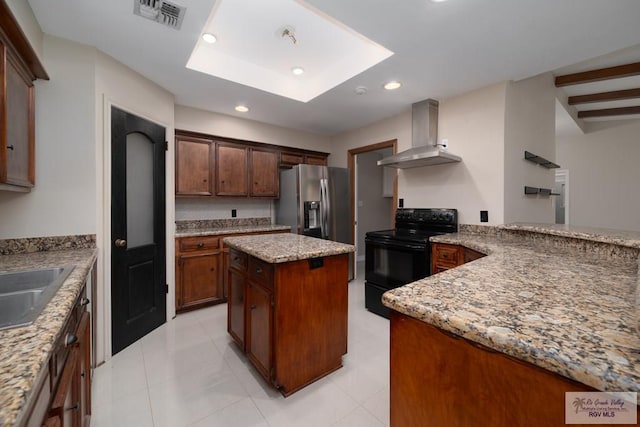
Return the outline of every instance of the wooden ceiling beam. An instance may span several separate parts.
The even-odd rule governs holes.
[[[640,88],[635,88],[633,89],[629,89],[598,93],[573,96],[568,97],[568,104],[572,105],[590,103],[614,101],[630,99],[636,98],[640,98]]]
[[[625,115],[640,114],[640,106],[634,106],[630,107],[625,107],[605,109],[592,110],[578,111],[578,118],[583,118],[605,117]]]
[[[560,87],[606,80],[626,77],[640,75],[640,62],[628,64],[576,73],[559,76],[555,77],[555,86]]]

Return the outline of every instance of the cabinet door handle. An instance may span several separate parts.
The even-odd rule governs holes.
[[[255,271],[256,273],[257,274],[262,274],[263,271],[262,268],[258,267],[258,269],[257,267]]]
[[[250,307],[251,310],[253,310],[257,308],[255,304],[252,304]]]
[[[442,255],[443,258],[448,258],[448,254],[445,253],[443,254]]]
[[[197,245],[198,248],[202,248],[206,245],[202,242],[199,242]]]
[[[71,333],[68,333],[65,340],[65,347],[71,346],[72,345],[77,342],[78,338],[75,334]]]
[[[8,144],[7,149],[10,150],[14,151],[14,145],[9,145]]]
[[[74,411],[79,409],[80,405],[79,406],[79,402],[77,402],[72,406],[64,409],[69,410],[74,410]]]
[[[90,300],[86,297],[81,299],[80,304],[81,306],[85,306],[89,304]]]

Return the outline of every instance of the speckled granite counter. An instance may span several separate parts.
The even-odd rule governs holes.
[[[224,241],[228,246],[235,248],[270,263],[281,263],[310,258],[329,256],[354,252],[355,248],[352,245],[295,234],[274,234],[270,235],[259,235],[253,236],[231,237],[225,238]]]
[[[176,231],[175,238],[185,237],[203,236],[236,234],[247,233],[267,232],[282,231],[290,231],[291,227],[282,225],[237,225],[239,226],[217,227],[210,227],[187,229]]]
[[[0,256],[0,272],[68,265],[75,265],[74,269],[53,298],[32,325],[0,331],[0,426],[8,426],[17,425],[24,414],[25,407],[39,378],[46,370],[44,365],[48,359],[53,346],[70,312],[72,305],[88,275],[97,255],[97,249],[75,249]]]
[[[638,311],[635,292],[640,288],[638,254],[634,241],[636,233],[613,232],[609,234],[605,230],[561,228],[526,224],[499,226],[494,232],[481,234],[462,233],[433,237],[430,241],[462,245],[483,252],[488,256],[393,290],[383,294],[383,303],[390,308],[432,325],[603,391],[640,391],[640,336],[636,330]],[[585,240],[595,239],[599,244],[587,248],[577,238]],[[604,243],[618,243],[625,242],[624,248],[602,247]],[[547,235],[547,239],[525,235],[527,231]],[[560,243],[548,235],[561,236]]]

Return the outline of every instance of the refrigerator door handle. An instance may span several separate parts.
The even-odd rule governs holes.
[[[327,179],[321,179],[320,184],[321,208],[320,206],[321,214],[321,237],[324,239],[328,239],[328,215],[330,207],[329,208],[328,187],[328,183]]]

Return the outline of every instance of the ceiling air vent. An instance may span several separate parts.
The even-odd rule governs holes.
[[[134,0],[134,14],[138,15],[175,29],[179,31],[186,11],[186,8],[169,2],[164,0]]]

